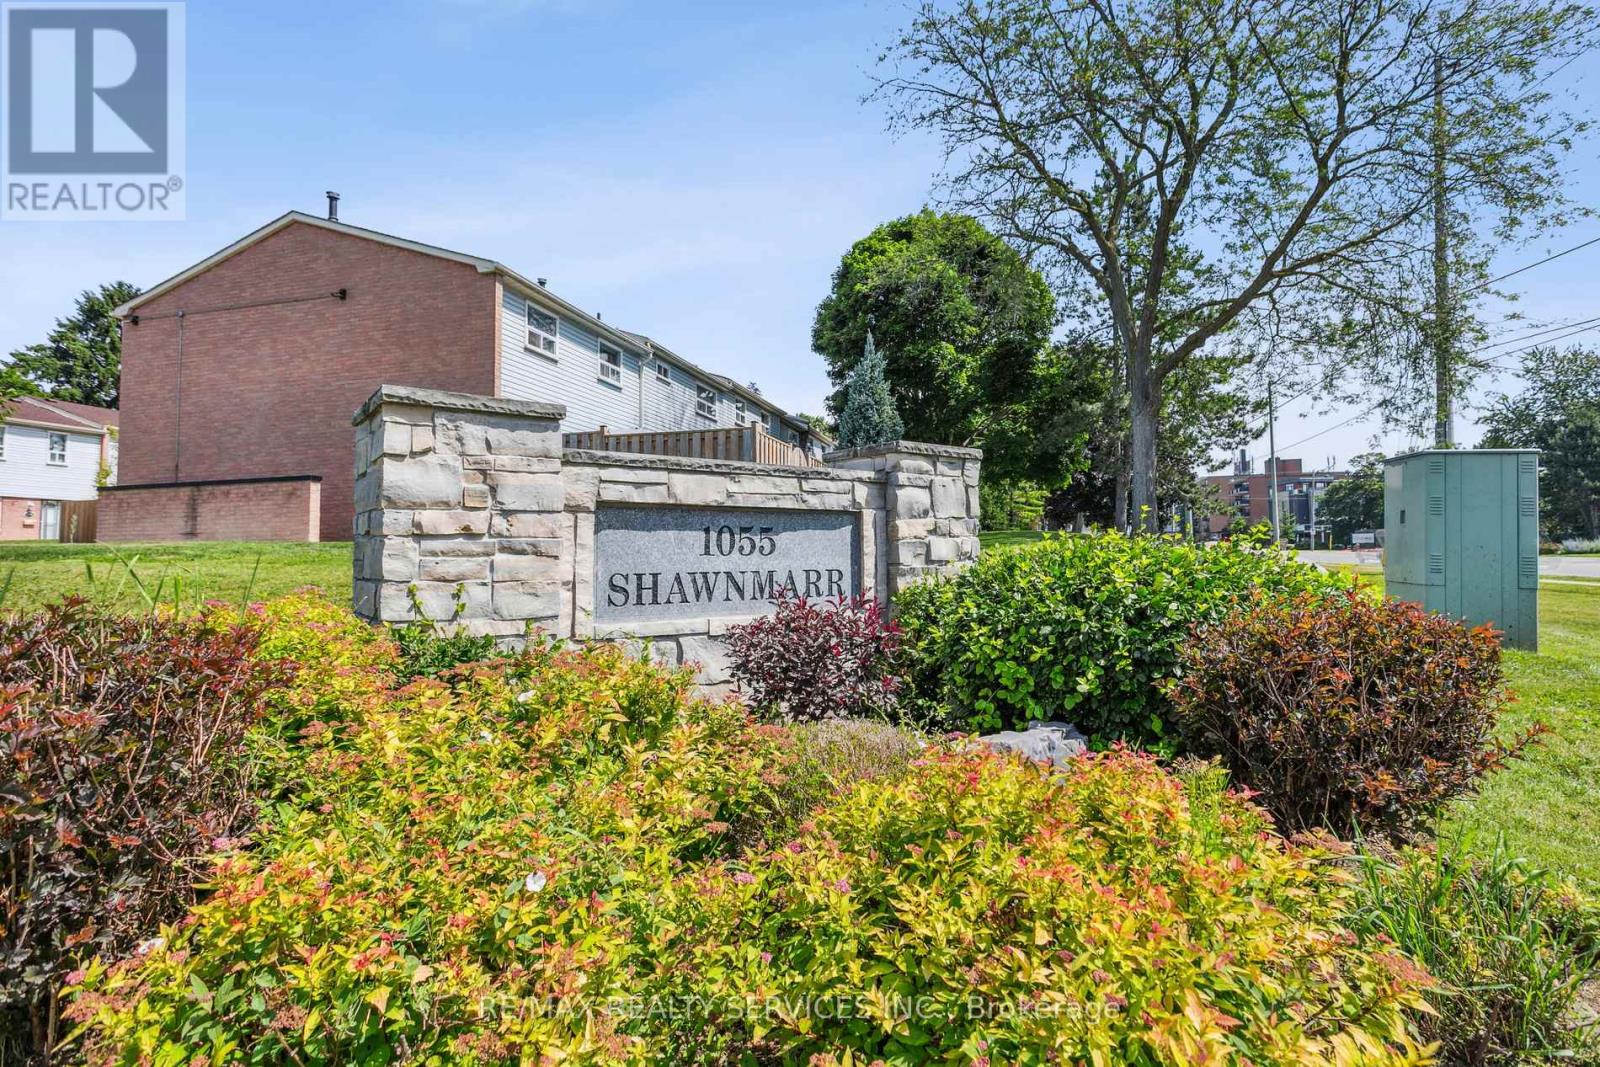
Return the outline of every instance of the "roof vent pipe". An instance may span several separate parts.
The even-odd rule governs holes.
[[[338,222],[338,206],[340,199],[340,194],[335,191],[327,191],[327,220],[333,222]]]
[[[547,288],[547,278],[543,277],[538,277],[536,281],[540,288]]]

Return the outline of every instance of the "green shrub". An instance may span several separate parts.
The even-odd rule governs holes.
[[[414,621],[393,629],[393,635],[400,654],[400,681],[407,682],[420,678],[436,678],[460,666],[493,658],[500,652],[494,635],[473,635],[462,628],[449,633],[431,622]]]
[[[1180,672],[1181,650],[1194,624],[1218,620],[1254,588],[1275,596],[1332,589],[1348,582],[1294,561],[1282,551],[1229,543],[1199,547],[1175,538],[1106,536],[1053,538],[1014,551],[987,553],[957,577],[918,584],[902,592],[896,602],[913,694],[913,711],[931,723],[981,731],[1023,727],[1030,720],[1068,719],[1093,738],[1161,743],[1169,734],[1164,687]]]
[[[790,758],[783,768],[785,779],[772,796],[773,818],[761,826],[761,835],[770,842],[774,835],[789,835],[815,808],[862,781],[895,780],[909,772],[912,763],[923,754],[930,742],[919,733],[886,723],[863,720],[830,720],[792,726],[787,732],[786,747]]]
[[[1212,816],[1197,830],[1183,785],[1149,759],[1124,751],[1088,756],[1061,772],[978,751],[932,753],[908,776],[864,783],[818,812],[794,841],[695,878],[697,943],[691,985],[707,1005],[747,1004],[738,1015],[709,1013],[684,1041],[708,1044],[734,1030],[746,1062],[834,1065],[879,1062],[993,1064],[1420,1063],[1406,1031],[1402,1010],[1419,1005],[1424,974],[1376,940],[1353,937],[1337,921],[1351,907],[1351,876],[1318,846],[1287,843],[1269,832],[1265,816],[1235,795],[1211,793]]]
[[[1360,861],[1359,907],[1350,924],[1364,933],[1385,937],[1429,970],[1440,984],[1428,997],[1432,1011],[1415,1013],[1415,1023],[1426,1039],[1440,1042],[1442,1062],[1480,1066],[1600,1055],[1593,1027],[1573,1027],[1573,1011],[1582,985],[1597,975],[1597,934],[1600,930],[1594,906],[1548,875],[1508,856],[1501,841],[1487,860],[1472,859],[1460,842],[1440,849],[1408,850],[1390,860],[1367,854]]]
[[[1286,832],[1325,827],[1346,838],[1358,830],[1406,837],[1447,801],[1471,792],[1481,777],[1521,750],[1536,730],[1505,743],[1494,740],[1497,716],[1509,699],[1501,674],[1499,639],[1488,626],[1475,628],[1397,600],[1381,601],[1352,590],[1335,597],[1305,594],[1288,601],[1256,596],[1219,622],[1199,627],[1183,651],[1183,677],[1173,688],[1174,720],[1191,751],[1219,755],[1237,783],[1250,787]]]
[[[259,637],[253,628],[226,625],[216,618],[125,617],[92,610],[84,600],[70,600],[33,614],[0,616],[0,1062],[46,1062],[48,1050],[61,1035],[57,995],[65,973],[95,953],[123,954],[183,913],[206,869],[200,857],[253,826],[256,810],[245,740],[273,673],[250,658]]]

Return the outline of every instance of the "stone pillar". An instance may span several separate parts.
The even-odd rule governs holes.
[[[902,441],[829,453],[823,458],[830,466],[881,471],[885,482],[885,540],[890,549],[879,556],[883,572],[881,586],[891,598],[903,588],[923,578],[956,572],[978,557],[978,487],[982,450]]]
[[[416,617],[418,604],[426,618],[459,624],[472,633],[511,637],[523,634],[528,622],[555,630],[572,571],[563,563],[564,505],[560,421],[566,413],[562,405],[384,385],[355,414],[354,604],[357,615],[381,623],[406,622]]]

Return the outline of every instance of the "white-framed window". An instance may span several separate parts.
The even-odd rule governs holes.
[[[538,308],[530,301],[525,304],[526,336],[525,347],[551,359],[557,358],[557,339],[559,332],[559,321],[557,317]]]
[[[58,465],[64,465],[67,461],[67,434],[60,432],[49,432],[48,437],[48,463]]]
[[[3,460],[5,456],[5,429],[4,425],[0,425],[0,460]]]
[[[622,378],[622,355],[620,351],[601,344],[599,348],[598,375],[600,380],[621,386]]]
[[[696,412],[698,416],[714,420],[716,412],[716,394],[714,390],[708,387],[701,385],[696,387],[697,394],[696,405]]]
[[[670,368],[664,361],[657,359],[654,363],[656,376],[659,381],[670,384],[671,380]]]
[[[744,401],[739,400],[734,403],[734,421],[736,426],[745,426],[747,421],[746,406]]]

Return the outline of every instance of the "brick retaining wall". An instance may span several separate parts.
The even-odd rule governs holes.
[[[104,487],[99,498],[98,538],[101,542],[215,540],[282,541],[319,541],[321,521],[321,480],[315,476],[295,476],[283,478],[187,482],[139,486]]]

